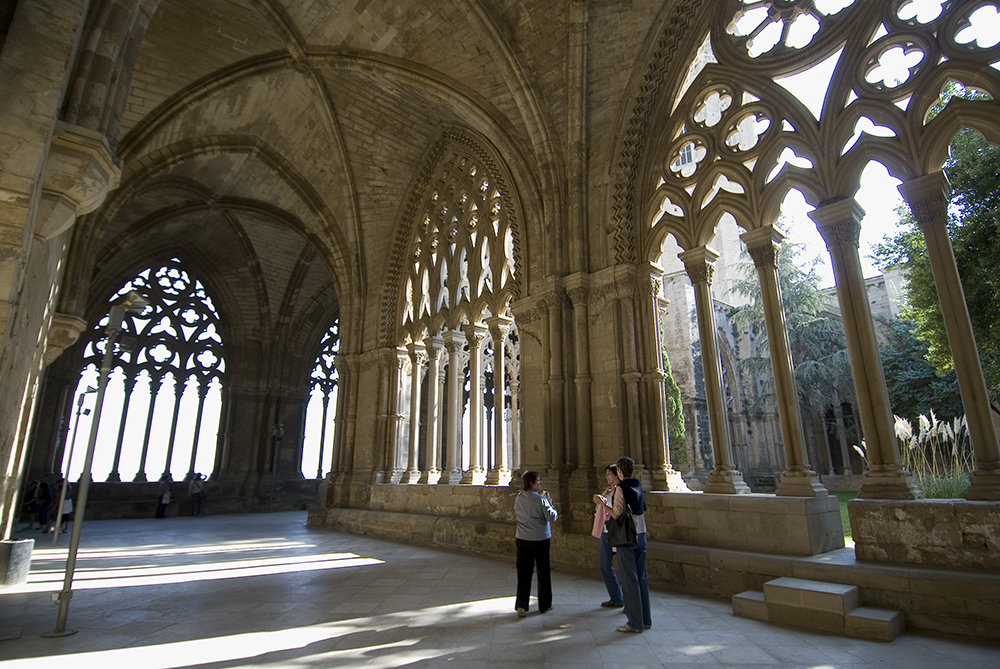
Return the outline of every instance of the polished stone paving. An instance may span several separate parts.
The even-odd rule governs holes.
[[[729,603],[655,590],[652,594],[653,628],[641,635],[618,633],[615,628],[625,620],[620,611],[598,607],[606,595],[600,578],[554,572],[555,609],[540,615],[534,607],[523,620],[513,612],[514,562],[404,545],[305,526],[305,512],[254,515],[87,522],[84,528],[67,625],[78,633],[54,639],[40,636],[55,629],[58,608],[49,595],[61,589],[67,536],[53,550],[50,536],[24,531],[14,536],[36,538],[30,581],[23,587],[0,589],[0,637],[21,636],[0,641],[0,669],[127,667],[142,669],[210,668],[438,667],[454,669],[522,666],[585,669],[592,667],[737,667],[840,668],[869,667],[996,669],[1000,666],[1000,646],[907,633],[887,645],[781,628],[733,616]]]

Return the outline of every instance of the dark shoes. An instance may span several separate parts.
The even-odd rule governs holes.
[[[549,608],[541,609],[540,608],[539,613],[545,613],[552,610],[554,608],[551,606],[547,607]]]
[[[516,609],[517,614],[519,618],[523,618],[526,617],[527,613],[526,609],[520,607]]]
[[[615,603],[609,600],[608,601],[602,602],[600,606],[610,608],[620,608],[624,607],[624,602],[620,603]]]
[[[627,624],[617,627],[617,631],[625,633],[642,633],[642,630],[633,628]]]

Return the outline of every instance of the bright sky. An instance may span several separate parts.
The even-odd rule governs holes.
[[[882,273],[874,265],[870,257],[874,246],[882,241],[884,237],[896,233],[898,219],[895,210],[903,201],[896,187],[902,182],[891,176],[883,165],[872,161],[865,169],[862,175],[860,188],[855,197],[866,213],[861,223],[859,250],[864,276],[868,277]],[[825,244],[812,220],[808,218],[807,212],[812,210],[798,191],[792,191],[785,200],[783,211],[791,222],[788,238],[793,242],[806,244],[806,248],[798,257],[800,266],[816,257],[822,262],[815,267],[821,278],[821,287],[829,287],[834,285],[832,269]]]

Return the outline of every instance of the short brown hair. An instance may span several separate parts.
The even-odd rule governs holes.
[[[527,490],[531,489],[534,484],[539,480],[539,473],[535,471],[527,471],[522,475],[523,483],[523,489]]]

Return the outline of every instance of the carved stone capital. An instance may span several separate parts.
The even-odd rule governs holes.
[[[829,251],[844,246],[852,246],[857,249],[860,233],[860,222],[864,215],[864,209],[852,198],[847,198],[818,207],[807,214],[815,223]]]
[[[582,273],[576,273],[565,277],[564,283],[566,294],[574,308],[587,305],[589,297],[590,280],[589,275]]]
[[[470,350],[479,350],[488,333],[488,329],[482,325],[474,324],[464,326],[464,330]]]
[[[414,343],[409,345],[408,349],[411,362],[415,369],[419,369],[427,360],[427,352],[423,345],[419,343]]]
[[[781,244],[784,239],[784,235],[772,226],[766,226],[745,233],[740,236],[757,268],[769,268],[777,266]]]
[[[693,285],[706,284],[711,285],[714,273],[714,262],[719,258],[719,254],[709,247],[701,246],[679,254],[678,257],[684,264],[686,272]]]
[[[424,343],[428,360],[433,361],[439,359],[444,347],[445,341],[440,337],[435,336],[433,337],[429,337],[424,340]]]
[[[494,342],[499,341],[505,341],[508,334],[512,328],[513,322],[509,317],[497,316],[489,319],[488,324],[490,335]]]
[[[465,337],[460,331],[448,330],[443,333],[442,336],[445,350],[451,355],[461,353],[465,344]]]
[[[951,190],[951,186],[943,170],[910,180],[898,187],[899,192],[907,202],[918,225],[922,228],[935,224],[945,225],[948,217],[948,209]]]

